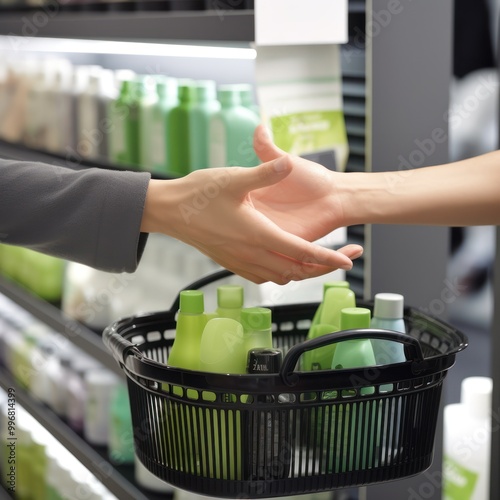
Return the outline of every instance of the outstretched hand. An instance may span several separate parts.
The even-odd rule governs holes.
[[[270,281],[280,284],[322,275],[340,268],[349,270],[352,266],[352,259],[362,254],[362,248],[357,245],[349,245],[336,252],[310,241],[326,234],[315,222],[319,212],[327,206],[320,200],[316,201],[319,191],[314,181],[308,181],[305,167],[285,155],[254,167],[210,168],[196,171],[182,178],[169,181],[152,180],[147,193],[142,230],[146,232],[161,232],[174,237],[196,248],[222,266],[255,283]],[[307,230],[308,226],[314,226],[314,230]]]
[[[264,162],[269,162],[284,156],[293,164],[293,168],[289,175],[280,182],[253,191],[250,195],[255,208],[265,215],[283,229],[309,241],[314,241],[328,234],[335,229],[342,226],[343,214],[342,207],[336,195],[334,183],[334,173],[317,163],[295,156],[289,156],[275,145],[264,126],[260,125],[256,130],[254,137],[254,148],[259,158]]]

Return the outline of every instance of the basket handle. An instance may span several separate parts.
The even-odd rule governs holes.
[[[184,287],[182,290],[180,290],[171,306],[170,310],[175,312],[179,309],[180,303],[180,293],[185,290],[196,290],[208,285],[212,283],[227,277],[235,274],[233,272],[226,269],[222,269],[201,278]]]
[[[424,369],[426,364],[420,344],[418,340],[406,334],[390,330],[376,329],[356,329],[352,330],[345,330],[328,334],[296,344],[290,348],[285,357],[280,372],[281,377],[284,383],[290,386],[295,385],[298,376],[294,371],[296,365],[301,355],[305,352],[339,342],[350,340],[372,339],[393,341],[404,344],[405,355],[408,361],[412,363],[411,367],[414,374],[418,374]]]

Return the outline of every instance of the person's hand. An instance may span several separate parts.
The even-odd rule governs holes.
[[[283,229],[309,241],[314,241],[328,234],[335,229],[343,226],[342,221],[344,217],[341,205],[335,191],[334,177],[335,173],[316,163],[296,156],[290,156],[276,146],[264,126],[260,125],[256,130],[254,137],[254,148],[259,158],[264,162],[269,162],[285,155],[293,165],[291,173],[280,182],[253,191],[250,195],[254,207]]]
[[[222,266],[256,283],[272,281],[278,284],[285,284],[292,280],[299,280],[322,275],[340,268],[349,270],[352,266],[352,259],[362,254],[362,248],[357,245],[350,245],[338,251],[331,250],[310,242],[290,230],[304,225],[309,214],[317,215],[313,207],[307,207],[305,215],[294,200],[296,183],[286,183],[288,176],[294,173],[295,165],[286,157],[254,167],[235,167],[198,170],[182,178],[168,181],[151,180],[148,189],[141,230],[145,232],[160,232],[176,238],[196,248]],[[280,203],[267,212],[258,210],[257,205],[267,210],[265,202],[265,189],[272,191],[274,186]],[[253,194],[262,189],[254,201]],[[308,204],[301,198],[300,202],[304,207]],[[290,190],[287,204],[287,185]],[[308,202],[314,205],[315,201],[310,198]],[[296,218],[296,223],[289,220]]]

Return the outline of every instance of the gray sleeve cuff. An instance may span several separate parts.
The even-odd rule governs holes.
[[[24,246],[45,253],[84,264],[109,272],[132,272],[136,270],[147,240],[147,235],[140,232],[143,211],[150,174],[145,172],[116,171],[93,168],[79,171],[40,163],[0,160],[0,182],[2,194],[0,198],[0,241],[9,244]]]

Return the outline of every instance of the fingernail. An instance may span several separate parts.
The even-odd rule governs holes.
[[[352,262],[348,263],[350,264],[345,264],[341,266],[340,265],[340,269],[347,271],[351,270],[353,266]]]
[[[286,156],[282,156],[280,157],[274,161],[274,170],[278,173],[282,172],[287,169],[288,161]]]

